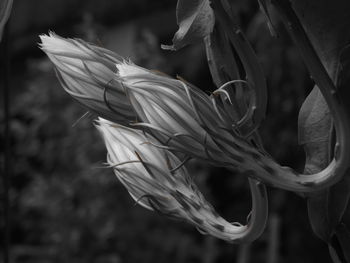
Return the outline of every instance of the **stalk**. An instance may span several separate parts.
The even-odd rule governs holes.
[[[339,96],[334,84],[327,73],[309,40],[297,17],[286,0],[273,1],[283,16],[283,20],[287,25],[292,37],[299,48],[307,66],[316,83],[324,96],[332,114],[334,121],[337,138],[333,160],[330,163],[325,169],[318,173],[312,174],[301,174],[288,167],[282,167],[274,160],[265,154],[260,155],[249,151],[253,149],[246,150],[242,157],[250,163],[238,171],[252,178],[258,179],[267,184],[279,188],[296,192],[315,192],[326,188],[334,184],[340,180],[348,168],[350,161],[350,139],[349,141],[350,128],[348,122],[349,118],[345,109],[345,104]],[[236,50],[240,53],[247,51],[243,44],[242,33],[233,27],[229,17],[223,8],[220,4],[215,3],[213,7],[221,24],[225,27],[229,38],[234,42],[238,43],[241,48]],[[254,68],[254,63],[257,64],[252,57],[246,57],[247,68],[252,67],[251,74],[255,73],[253,79],[261,79]]]
[[[1,44],[1,61],[2,63],[1,80],[3,92],[3,100],[4,122],[4,154],[3,181],[3,201],[4,213],[3,217],[4,223],[4,234],[3,238],[4,246],[3,257],[4,263],[9,263],[10,235],[10,220],[9,197],[10,177],[11,171],[10,160],[11,162],[10,153],[10,131],[9,127],[10,123],[9,96],[9,66],[8,43],[8,29],[6,25],[4,32],[4,37]]]

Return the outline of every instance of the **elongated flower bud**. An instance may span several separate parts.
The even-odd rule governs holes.
[[[194,86],[184,81],[157,74],[137,66],[131,63],[121,63],[117,65],[118,71],[118,76],[124,85],[127,95],[139,118],[143,122],[135,123],[136,127],[144,127],[152,133],[157,139],[161,141],[164,148],[177,152],[181,152],[193,157],[197,157],[205,160],[214,165],[234,168],[241,172],[248,170],[255,172],[249,175],[253,177],[260,172],[267,174],[271,169],[268,171],[261,169],[256,159],[262,160],[265,157],[247,141],[242,138],[233,131],[231,119],[226,113],[221,105],[216,103],[216,100]]]
[[[232,119],[225,110],[225,105],[213,96],[209,96],[199,89],[184,81],[172,78],[144,69],[124,60],[110,51],[86,43],[81,40],[63,39],[51,33],[50,36],[41,36],[42,42],[41,46],[55,65],[62,84],[66,91],[76,99],[100,116],[117,123],[131,125],[130,121],[138,120],[135,126],[153,134],[160,143],[159,147],[191,156],[203,159],[216,166],[225,166],[247,176],[261,180],[265,183],[287,190],[302,192],[318,191],[335,183],[342,175],[347,165],[346,151],[335,151],[334,158],[327,168],[316,174],[308,175],[300,174],[287,167],[282,167],[266,154],[261,152],[248,140],[235,131],[239,123],[232,123]],[[253,116],[251,109],[242,119],[243,123]],[[228,90],[218,89],[214,94],[225,94]],[[228,101],[231,103],[229,94],[227,94]],[[342,137],[347,133],[341,132]]]
[[[49,35],[41,35],[41,48],[47,55],[54,65],[59,79],[66,92],[90,110],[105,118],[116,122],[123,123],[135,120],[135,114],[125,95],[123,88],[119,82],[115,79],[116,67],[116,63],[121,63],[123,59],[115,53],[100,47],[90,44],[78,39],[66,39],[58,36],[50,31]]]
[[[181,80],[175,79],[152,72],[137,66],[131,63],[122,63],[117,65],[118,71],[118,76],[123,83],[129,99],[142,123],[137,123],[134,125],[148,128],[162,143],[178,151],[216,163],[218,160],[222,163],[232,161],[224,153],[223,148],[228,148],[224,150],[232,150],[230,146],[226,143],[221,146],[220,142],[215,140],[221,138],[225,141],[231,141],[232,135],[227,131],[232,129],[229,117],[225,115],[224,111],[208,96],[202,91],[190,84]]]
[[[266,222],[267,214],[267,199],[265,189],[262,185],[251,182],[253,209],[248,225],[244,226],[239,224],[231,224],[218,215],[213,208],[204,198],[177,157],[168,151],[154,147],[152,143],[159,143],[153,137],[145,135],[142,131],[128,128],[100,119],[97,124],[97,127],[103,136],[108,152],[108,163],[113,168],[116,175],[120,181],[127,189],[134,200],[139,204],[148,209],[157,211],[168,216],[186,220],[194,225],[201,231],[221,239],[232,242],[237,242],[252,241],[261,234]]]

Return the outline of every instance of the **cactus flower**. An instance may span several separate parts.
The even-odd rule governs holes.
[[[137,66],[129,62],[124,62],[117,65],[118,73],[118,78],[123,84],[128,97],[140,120],[139,123],[133,124],[137,127],[145,127],[165,145],[172,149],[213,162],[230,163],[235,159],[236,163],[240,163],[241,159],[238,155],[229,158],[226,153],[238,151],[229,144],[234,142],[234,138],[232,130],[232,123],[230,117],[226,114],[221,105],[216,103],[215,100],[193,85],[183,80],[173,78],[159,74]],[[246,146],[246,141],[239,141]]]
[[[200,231],[230,242],[237,242],[252,241],[260,235],[265,226],[267,214],[267,199],[265,189],[261,184],[251,182],[253,206],[252,215],[247,225],[231,224],[217,214],[213,208],[204,198],[194,183],[179,159],[173,154],[166,150],[157,148],[151,144],[158,143],[152,136],[146,134],[141,131],[118,125],[100,118],[96,125],[103,137],[108,151],[108,165],[113,168],[115,174],[120,181],[127,189],[133,199],[139,204],[147,209],[154,210],[171,217],[182,219],[195,225]]]
[[[210,96],[186,81],[169,77],[137,66],[131,62],[127,62],[117,55],[105,49],[88,44],[81,40],[75,39],[64,39],[50,32],[49,36],[41,36],[42,42],[41,47],[47,54],[56,67],[59,78],[65,90],[78,101],[100,116],[113,122],[142,129],[157,138],[157,146],[177,154],[200,158],[215,166],[227,167],[237,173],[261,180],[265,183],[284,189],[301,192],[316,191],[323,189],[334,182],[334,175],[344,165],[334,159],[325,170],[313,175],[300,174],[287,167],[282,167],[267,154],[258,150],[245,136],[239,133],[239,123],[245,122],[253,116],[251,110],[238,122],[232,121],[232,117],[225,108],[225,103],[231,103],[229,95],[223,86],[217,90]],[[226,95],[227,100],[217,99],[218,95]]]
[[[115,122],[126,123],[136,118],[133,110],[126,97],[122,86],[119,81],[115,79],[116,67],[115,65],[123,60],[120,56],[106,49],[90,44],[78,39],[65,39],[51,32],[47,35],[40,35],[41,42],[40,47],[47,55],[54,65],[59,79],[65,91],[91,111],[96,113],[100,116]]]

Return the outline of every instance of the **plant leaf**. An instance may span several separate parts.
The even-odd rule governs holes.
[[[318,172],[324,168],[329,163],[331,148],[331,139],[332,123],[330,114],[326,103],[318,88],[314,87],[302,106],[299,115],[299,144],[303,145],[305,150],[306,156],[305,173],[312,173]],[[342,180],[328,189],[308,197],[308,207],[309,219],[313,230],[318,237],[327,242],[329,241],[341,219],[343,215],[347,205],[349,197],[350,180],[348,176],[344,176]]]
[[[336,262],[350,262],[350,232],[348,228],[347,228],[345,224],[341,223],[342,224],[339,224],[334,235],[331,240],[329,247],[331,256],[335,263]]]
[[[350,40],[348,32],[350,21],[348,14],[350,11],[350,7],[347,0],[324,1],[322,5],[316,0],[305,1],[301,0],[292,0],[293,6],[309,36],[312,43],[331,77],[336,84],[338,96],[345,98],[350,97],[350,92],[348,88],[350,82],[349,77],[350,68],[347,64],[350,52],[346,48]],[[308,202],[309,217],[313,230],[320,238],[329,243],[330,252],[334,262],[344,262],[344,256],[347,248],[344,247],[350,242],[340,232],[341,221],[347,206],[349,198],[350,180],[348,171],[341,181],[326,190],[309,197]],[[313,91],[309,96],[304,104],[299,116],[299,137],[300,143],[304,145],[307,157],[305,171],[310,173],[319,171],[327,165],[330,157],[329,153],[333,151],[330,134],[331,124],[328,108],[319,92]],[[348,112],[350,109],[349,105],[344,105]],[[311,105],[305,106],[309,101]]]
[[[327,190],[323,191],[323,192],[316,195],[308,198],[307,203],[309,220],[313,231],[319,238],[326,242],[328,242],[331,231],[330,225],[329,224],[327,208],[328,208],[327,195]]]
[[[268,9],[268,6],[270,1],[266,0],[258,0],[259,5],[261,10],[265,17],[266,18],[268,27],[272,37],[277,37],[277,34],[272,22],[270,15],[270,13]]]
[[[299,112],[298,125],[298,136],[299,144],[304,146],[304,148],[306,155],[305,173],[311,173],[318,172],[324,168],[329,162],[329,151],[332,127],[331,116],[327,105],[318,87],[315,86],[304,102]]]
[[[342,180],[328,189],[323,191],[308,198],[308,207],[309,219],[313,230],[317,236],[326,242],[331,242],[331,239],[340,223],[347,207],[350,193],[348,189],[350,188],[350,178],[348,172]]]
[[[209,0],[179,0],[177,4],[176,14],[177,16],[177,23],[179,27],[178,31],[175,34],[172,41],[173,45],[170,46],[166,45],[162,45],[162,48],[168,50],[177,50],[189,44],[197,41],[202,39],[211,33],[213,29],[215,22],[214,14],[210,4]]]

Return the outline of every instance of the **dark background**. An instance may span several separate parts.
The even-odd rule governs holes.
[[[206,61],[203,43],[198,43],[176,52],[162,51],[159,44],[171,44],[172,37],[177,28],[175,14],[176,0],[29,0],[17,0],[14,4],[7,37],[11,68],[9,73],[10,85],[11,187],[10,191],[11,247],[12,262],[29,263],[59,262],[124,263],[158,263],[168,262],[185,263],[265,262],[269,263],[298,262],[303,263],[330,262],[327,246],[315,237],[308,222],[305,200],[295,194],[270,188],[270,218],[265,232],[259,239],[249,246],[232,245],[200,234],[190,225],[166,218],[135,205],[127,192],[114,176],[112,171],[101,167],[106,155],[104,144],[92,124],[92,119],[84,119],[73,125],[86,111],[63,91],[56,78],[51,64],[38,47],[38,35],[47,33],[51,30],[64,37],[78,37],[110,49],[144,67],[160,70],[174,76],[178,74],[206,91],[214,90]],[[297,145],[297,118],[299,109],[312,84],[297,51],[278,23],[280,34],[278,40],[271,37],[256,1],[236,0],[241,25],[256,51],[265,71],[269,92],[268,113],[261,132],[266,149],[281,163],[302,171],[304,159],[303,149]],[[244,223],[251,206],[247,180],[243,176],[230,174],[227,170],[208,166],[200,161],[189,162],[189,171],[205,195],[222,215],[230,221],[240,221]],[[4,113],[1,109],[1,130],[4,130]],[[1,148],[4,144],[4,136],[1,132]],[[2,147],[1,164],[3,168],[4,156]],[[1,236],[5,232],[1,221]],[[3,199],[3,186],[0,193]]]

